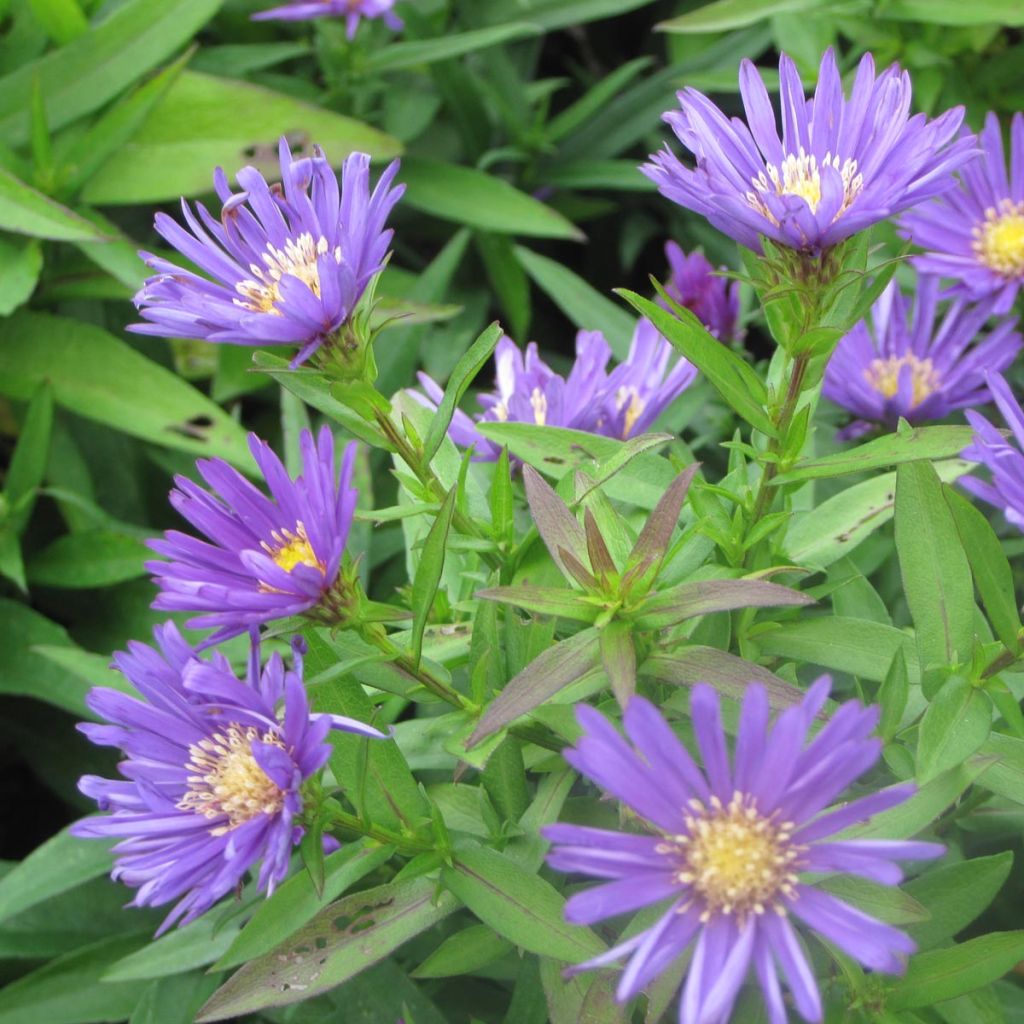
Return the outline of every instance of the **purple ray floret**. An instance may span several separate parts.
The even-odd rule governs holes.
[[[259,647],[254,639],[246,680],[239,680],[222,654],[201,659],[170,622],[153,631],[159,650],[133,641],[128,652],[115,655],[115,665],[140,693],[138,698],[107,688],[92,689],[86,703],[104,724],[84,723],[78,727],[96,744],[120,748],[126,757],[120,764],[121,780],[84,775],[78,787],[109,814],[76,822],[73,833],[84,838],[116,839],[114,878],[137,890],[132,906],[175,905],[157,932],[198,917],[242,882],[246,874],[260,864],[256,885],[268,894],[286,877],[292,847],[301,839],[302,784],[324,766],[331,749],[325,738],[332,728],[376,738],[385,736],[367,724],[341,716],[311,713],[302,677],[301,645],[297,644],[291,671],[276,652],[261,670]]]
[[[971,475],[960,478],[959,484],[977,497],[1003,511],[1006,519],[1020,530],[1024,532],[1024,412],[1005,379],[1000,375],[995,373],[988,376],[988,386],[1005,423],[1012,433],[1012,438],[1007,438],[983,415],[973,410],[968,411],[966,415],[975,432],[972,444],[962,452],[962,457],[983,465],[991,473],[991,483]]]
[[[681,357],[672,362],[675,353],[670,343],[661,335],[650,321],[644,318],[638,322],[626,360],[610,372],[599,393],[599,414],[592,428],[597,433],[624,440],[645,432],[663,411],[696,379],[697,370],[689,361]]]
[[[938,857],[944,848],[934,843],[835,838],[840,832],[906,800],[915,790],[911,784],[890,787],[833,808],[833,802],[880,756],[881,742],[871,736],[878,720],[877,709],[846,702],[810,740],[809,731],[829,695],[830,679],[822,676],[800,702],[781,713],[771,727],[766,689],[752,682],[743,700],[733,759],[729,759],[717,692],[698,683],[691,698],[691,720],[703,770],[691,757],[653,704],[634,696],[624,713],[625,739],[599,712],[585,705],[576,710],[584,735],[565,757],[581,773],[635,812],[647,829],[641,832],[618,832],[567,824],[550,825],[542,831],[555,845],[547,860],[555,869],[600,878],[603,883],[573,896],[566,905],[566,919],[583,926],[660,903],[665,910],[652,926],[574,970],[602,967],[628,957],[616,994],[624,1002],[636,996],[693,944],[693,951],[681,996],[680,1024],[726,1024],[744,980],[752,970],[760,986],[770,1024],[788,1020],[781,985],[788,987],[796,1010],[807,1022],[822,1020],[821,998],[795,925],[800,924],[873,970],[899,974],[915,944],[902,932],[871,917],[801,878],[806,873],[851,874],[887,885],[898,885],[903,875],[893,860]]]
[[[219,221],[199,202],[193,211],[183,198],[181,206],[187,229],[165,214],[156,214],[156,232],[201,270],[199,274],[150,253],[140,253],[153,272],[134,299],[145,322],[128,328],[138,333],[246,345],[294,345],[300,349],[292,365],[301,364],[347,322],[371,280],[385,265],[393,232],[384,225],[405,186],[391,187],[399,166],[396,160],[381,176],[372,193],[369,186],[369,155],[354,152],[344,163],[340,182],[318,146],[313,157],[294,159],[284,137],[280,142],[281,185],[270,185],[254,167],[245,167],[235,176],[241,192],[233,193],[221,168],[214,173],[214,188],[223,205]]]
[[[986,370],[1001,371],[1011,364],[1023,346],[1015,319],[1003,318],[985,335],[984,330],[994,309],[991,298],[974,305],[961,300],[952,302],[939,318],[939,283],[936,277],[924,277],[919,279],[916,296],[912,305],[892,282],[872,308],[872,326],[863,321],[841,340],[827,365],[823,395],[855,414],[857,419],[843,431],[844,437],[858,436],[876,423],[895,430],[900,416],[915,424],[944,418],[954,410],[987,403],[991,397],[985,378]]]
[[[964,111],[958,107],[929,122],[923,114],[910,116],[911,88],[909,76],[894,64],[876,77],[873,57],[867,53],[861,60],[850,97],[846,99],[832,48],[824,53],[813,98],[807,99],[794,62],[784,53],[780,60],[782,137],[765,84],[749,59],[742,62],[739,83],[747,121],[727,117],[707,96],[690,87],[677,94],[681,108],[664,116],[696,164],[687,168],[669,148],[653,156],[643,169],[667,198],[707,218],[717,228],[751,250],[760,251],[760,235],[793,249],[820,252],[888,217],[947,190],[956,183],[951,173],[975,152],[972,138],[957,138]]]
[[[495,350],[496,391],[477,396],[483,411],[472,417],[457,409],[448,432],[455,445],[466,448],[474,447],[476,457],[484,462],[498,460],[502,447],[483,437],[477,429],[477,423],[498,422],[528,423],[591,431],[598,415],[598,397],[607,380],[606,367],[611,354],[608,343],[599,331],[580,331],[576,338],[576,361],[567,377],[562,377],[543,361],[535,343],[529,343],[524,351],[509,337],[500,338]],[[419,378],[424,394],[410,390],[409,395],[428,408],[436,409],[443,397],[443,389],[428,375],[420,373]]]
[[[919,271],[955,279],[950,293],[971,298],[994,297],[996,313],[1008,312],[1024,280],[1024,114],[1018,113],[1012,118],[1010,132],[1010,165],[1007,169],[1001,127],[995,114],[988,113],[980,138],[981,158],[967,163],[960,171],[960,187],[944,193],[942,197],[908,212],[900,221],[901,234],[929,251],[913,260]]]
[[[344,17],[346,21],[346,33],[349,40],[353,39],[362,18],[375,19],[380,17],[390,29],[397,31],[403,27],[403,22],[393,10],[396,0],[312,0],[295,0],[289,3],[252,15],[252,20],[307,20],[320,17]]]
[[[665,289],[674,301],[693,312],[713,336],[727,344],[738,336],[738,324],[740,311],[739,281],[731,281],[715,273],[715,268],[701,252],[695,251],[688,255],[673,241],[664,246],[670,269],[670,276]]]
[[[198,460],[197,469],[214,493],[183,477],[175,477],[176,489],[170,493],[171,504],[207,541],[173,530],[148,545],[167,560],[146,563],[161,591],[152,606],[158,610],[199,612],[188,624],[196,628],[216,628],[205,646],[245,632],[251,626],[310,611],[323,600],[337,580],[358,494],[351,483],[356,447],[352,442],[345,448],[339,476],[335,473],[334,437],[326,424],[315,442],[309,430],[301,433],[302,474],[292,480],[271,447],[250,433],[249,447],[270,491],[269,498],[222,459]]]

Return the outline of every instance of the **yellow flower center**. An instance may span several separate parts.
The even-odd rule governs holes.
[[[299,564],[318,569],[322,573],[326,573],[326,566],[317,557],[313,550],[303,523],[299,521],[296,525],[295,531],[284,529],[272,532],[273,545],[263,541],[261,545],[275,563],[286,572],[290,572]]]
[[[616,407],[618,411],[625,410],[622,434],[623,439],[629,438],[637,421],[644,411],[646,404],[635,387],[624,387],[619,388],[616,394]]]
[[[985,220],[974,228],[973,248],[980,261],[997,273],[1007,278],[1024,277],[1024,201],[1016,203],[1006,198],[1000,202],[998,209],[990,207],[986,211]]]
[[[846,211],[863,188],[863,176],[859,173],[856,160],[850,159],[843,161],[838,155],[826,154],[820,164],[815,156],[807,153],[801,148],[797,154],[790,154],[785,157],[780,168],[770,163],[752,182],[753,190],[746,195],[747,202],[773,223],[778,224],[777,220],[769,210],[763,198],[768,193],[799,196],[805,200],[812,212],[816,212],[822,198],[821,185],[821,169],[829,166],[839,171],[842,178],[844,193],[843,201],[833,220]]]
[[[751,797],[736,793],[726,807],[714,796],[707,808],[698,800],[691,801],[691,813],[686,819],[688,834],[668,837],[658,851],[678,856],[681,865],[676,876],[680,883],[690,886],[703,907],[702,920],[706,921],[716,914],[745,916],[751,913],[761,915],[769,908],[783,912],[781,897],[792,897],[797,879],[795,872],[803,848],[792,842],[793,824],[760,815]]]
[[[885,359],[874,359],[864,371],[864,378],[875,390],[887,398],[893,398],[898,393],[901,371],[904,366],[909,366],[911,375],[912,385],[911,408],[915,408],[940,388],[941,382],[938,372],[934,368],[930,358],[920,359],[914,354],[908,353],[902,356],[891,356]]]
[[[252,742],[259,741],[283,748],[283,743],[274,731],[261,733],[256,727],[232,723],[226,729],[189,747],[190,759],[185,768],[191,773],[188,777],[188,790],[175,806],[182,810],[192,811],[210,819],[226,817],[229,823],[211,830],[212,835],[223,835],[259,814],[274,814],[283,807],[284,793],[264,772],[252,753]]]
[[[281,315],[278,305],[282,300],[280,284],[284,275],[290,275],[305,283],[317,297],[321,297],[321,286],[318,262],[319,257],[329,252],[329,243],[323,235],[316,239],[306,231],[295,239],[289,239],[282,250],[269,243],[266,252],[261,255],[264,267],[252,263],[249,268],[253,277],[236,283],[236,290],[244,299],[234,301],[240,306],[256,312]],[[332,254],[336,263],[340,264],[342,259],[341,247],[337,246]]]
[[[531,395],[530,402],[534,412],[534,417],[536,425],[545,425],[548,409],[548,403],[546,395],[538,388],[534,388]]]

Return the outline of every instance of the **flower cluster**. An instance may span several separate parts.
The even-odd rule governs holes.
[[[861,60],[850,97],[845,99],[834,53],[830,48],[824,55],[814,96],[808,101],[793,60],[783,53],[780,60],[782,138],[763,79],[749,59],[743,62],[738,80],[748,123],[726,117],[705,95],[690,87],[677,94],[681,109],[664,117],[696,162],[695,168],[688,168],[668,149],[655,155],[643,169],[667,198],[705,217],[711,224],[746,247],[760,252],[762,235],[793,249],[820,252],[888,217],[950,189],[955,184],[951,172],[973,155],[973,137],[956,138],[964,113],[959,107],[929,122],[923,115],[910,116],[911,86],[909,76],[894,65],[876,77],[873,56],[868,52]]]
[[[332,339],[351,316],[373,277],[384,267],[393,231],[384,229],[388,216],[405,188],[391,186],[399,166],[395,161],[383,174],[372,192],[369,187],[369,156],[357,152],[348,157],[342,170],[341,187],[323,152],[316,146],[312,157],[294,158],[284,137],[279,146],[281,185],[271,186],[253,166],[241,169],[236,176],[241,192],[233,193],[221,168],[214,173],[214,188],[223,205],[219,221],[199,202],[194,212],[182,199],[182,212],[188,231],[164,213],[156,214],[155,228],[162,237],[204,272],[200,275],[150,253],[141,254],[154,272],[134,298],[144,322],[129,328],[137,333],[245,345],[291,345],[300,348],[293,365],[299,365]]]
[[[787,1018],[778,972],[782,974],[799,1014],[807,1021],[822,1020],[821,998],[793,923],[797,921],[870,969],[899,974],[915,944],[904,934],[801,878],[806,873],[850,874],[893,886],[903,877],[894,860],[938,857],[944,848],[934,843],[834,838],[837,834],[909,798],[913,785],[898,785],[830,809],[834,801],[880,757],[881,742],[870,737],[878,721],[877,709],[844,703],[809,742],[808,735],[828,696],[831,681],[824,676],[770,728],[767,692],[751,683],[742,704],[734,756],[730,765],[717,692],[704,684],[694,687],[689,716],[704,767],[701,771],[653,704],[634,696],[623,715],[628,743],[598,711],[581,704],[576,713],[584,735],[565,756],[576,769],[637,814],[645,831],[623,832],[565,824],[549,825],[542,833],[556,844],[548,858],[552,868],[602,879],[602,884],[571,897],[565,912],[571,922],[589,925],[642,907],[666,906],[652,925],[575,970],[602,967],[629,956],[616,993],[620,1002],[633,998],[696,942],[682,995],[680,1020],[687,1024],[727,1021],[746,974],[755,971],[772,1024],[784,1024]]]
[[[853,437],[878,424],[894,430],[901,417],[913,423],[945,418],[951,411],[984,403],[991,398],[985,378],[986,371],[1000,372],[1011,364],[1023,345],[1014,319],[1003,318],[982,341],[978,341],[992,312],[991,300],[974,305],[961,301],[952,302],[940,321],[938,314],[939,279],[925,276],[920,279],[912,308],[895,283],[890,284],[872,309],[872,328],[862,321],[839,343],[828,364],[822,394],[859,417],[842,433]]]
[[[501,447],[483,436],[476,427],[480,423],[511,422],[570,428],[625,440],[648,429],[660,413],[692,383],[698,371],[683,357],[672,363],[673,349],[648,320],[639,320],[626,360],[608,372],[611,349],[600,331],[579,331],[576,340],[576,360],[565,378],[542,361],[535,343],[529,343],[524,353],[508,336],[499,340],[495,353],[497,391],[477,396],[483,411],[473,418],[460,410],[455,413],[448,434],[459,447],[473,447],[477,458],[490,462],[499,458]],[[410,390],[410,395],[422,404],[435,410],[443,397],[443,389],[426,373],[418,374],[423,393]]]

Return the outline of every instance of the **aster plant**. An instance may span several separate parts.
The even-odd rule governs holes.
[[[991,401],[985,373],[999,373],[1011,364],[1020,352],[1022,341],[1014,318],[1001,318],[988,334],[984,330],[994,309],[991,300],[973,305],[958,299],[939,317],[939,279],[927,277],[919,279],[912,305],[894,282],[889,285],[872,309],[871,325],[862,321],[839,344],[830,359],[824,380],[823,395],[858,417],[842,432],[845,437],[857,436],[878,425],[894,431],[901,417],[914,424],[945,418],[955,410],[976,406]]]
[[[666,242],[665,251],[670,273],[666,286],[667,294],[679,305],[692,311],[713,336],[726,344],[740,338],[739,321],[740,312],[739,281],[729,281],[722,273],[726,268],[719,268],[719,273],[702,253],[696,250],[687,255],[676,242]]]
[[[287,345],[299,348],[292,365],[299,365],[327,344],[343,362],[362,356],[366,341],[341,336],[375,275],[384,267],[393,232],[384,225],[403,192],[403,185],[392,187],[399,163],[389,165],[371,192],[369,182],[369,155],[353,152],[343,165],[340,183],[322,150],[314,146],[312,156],[294,158],[286,138],[279,140],[280,184],[271,185],[254,167],[245,167],[235,175],[240,191],[233,192],[222,169],[215,170],[214,189],[223,206],[219,218],[214,218],[201,202],[193,209],[182,199],[184,227],[163,212],[156,215],[155,230],[175,249],[200,269],[200,274],[148,252],[140,255],[154,272],[134,298],[144,322],[130,326],[136,333],[240,345]]]
[[[369,725],[343,716],[311,712],[303,682],[302,645],[295,645],[291,670],[276,652],[261,666],[259,645],[254,642],[245,679],[238,678],[222,654],[205,659],[189,646],[171,622],[155,630],[157,649],[136,642],[114,658],[117,668],[139,693],[139,698],[109,688],[96,688],[89,693],[87,706],[102,721],[78,727],[94,743],[123,751],[119,781],[85,775],[80,790],[108,814],[79,821],[73,833],[84,838],[115,840],[114,878],[137,890],[133,906],[175,904],[158,931],[193,920],[238,886],[258,864],[257,887],[269,894],[287,877],[292,849],[302,837],[303,785],[324,767],[332,747],[325,739],[332,728],[377,739],[385,736]]]
[[[394,10],[396,0],[320,0],[316,2],[304,2],[300,0],[293,1],[252,15],[253,20],[276,20],[299,21],[323,17],[344,17],[347,38],[351,40],[355,38],[361,19],[381,19],[393,32],[403,29],[403,22]]]
[[[269,498],[235,469],[221,459],[199,460],[196,469],[213,491],[178,475],[169,502],[206,540],[173,529],[148,545],[166,560],[147,563],[160,592],[152,605],[158,610],[200,613],[188,621],[194,628],[213,628],[208,645],[235,636],[256,625],[311,612],[338,618],[338,602],[344,599],[338,588],[344,550],[359,494],[351,484],[356,448],[351,442],[342,455],[340,472],[336,470],[334,437],[329,427],[322,427],[316,440],[308,430],[301,433],[302,472],[293,480],[269,445],[251,433],[248,448],[271,493]]]
[[[693,944],[678,1016],[683,1024],[728,1020],[747,975],[757,977],[769,1022],[783,1024],[788,1018],[780,974],[802,1019],[820,1022],[823,1006],[814,975],[794,926],[796,922],[872,970],[901,974],[915,945],[907,935],[802,878],[807,874],[852,875],[892,886],[904,877],[894,861],[938,858],[944,851],[939,843],[837,838],[837,834],[907,800],[914,786],[894,786],[835,807],[834,801],[880,757],[881,743],[872,737],[879,711],[850,702],[841,706],[811,740],[808,735],[828,696],[831,681],[824,676],[770,728],[766,690],[752,683],[744,697],[731,764],[716,691],[696,685],[690,703],[694,735],[704,768],[699,768],[653,704],[633,697],[623,716],[628,743],[598,711],[582,706],[576,713],[584,735],[565,756],[573,766],[636,814],[642,829],[626,832],[563,824],[546,826],[543,834],[555,844],[547,860],[556,869],[602,879],[602,884],[574,895],[565,906],[567,919],[582,926],[655,904],[665,907],[654,924],[576,969],[598,968],[629,957],[615,993],[620,1002],[635,998]]]
[[[910,116],[911,86],[909,75],[894,64],[877,76],[872,54],[862,57],[850,96],[845,98],[833,49],[827,50],[822,60],[813,98],[807,99],[795,63],[784,53],[779,60],[782,135],[764,82],[751,60],[742,61],[739,82],[747,122],[729,119],[705,95],[690,87],[677,94],[681,110],[668,112],[664,118],[696,163],[689,169],[668,147],[642,169],[667,198],[707,218],[711,224],[746,247],[759,251],[762,235],[790,249],[821,252],[880,221],[954,187],[951,172],[973,155],[973,138],[956,138],[964,110],[957,107],[930,121],[922,114]]]
[[[1018,112],[1011,118],[1009,163],[1004,153],[1003,130],[996,114],[989,112],[979,138],[981,156],[960,168],[960,184],[934,201],[909,210],[900,221],[902,234],[927,252],[913,259],[921,273],[940,275],[950,280],[950,293],[974,299],[993,298],[996,313],[1007,313],[1024,282],[1024,114]]]

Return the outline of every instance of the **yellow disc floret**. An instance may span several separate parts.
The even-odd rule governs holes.
[[[321,573],[326,573],[326,567],[317,557],[309,540],[304,524],[300,520],[294,531],[283,529],[272,533],[273,544],[263,541],[261,545],[275,563],[284,571],[290,572],[299,564],[318,569]]]
[[[631,386],[627,387],[623,386],[617,390],[615,398],[617,411],[625,410],[622,432],[622,439],[629,438],[638,420],[645,410],[646,404],[640,395],[636,387]]]
[[[911,353],[873,360],[864,371],[864,377],[874,389],[886,398],[894,398],[899,390],[901,372],[904,367],[909,367],[912,383],[911,408],[915,408],[940,388],[941,380],[930,358],[922,359]]]
[[[991,207],[986,210],[985,220],[974,228],[973,248],[979,260],[995,272],[1009,279],[1024,277],[1024,201],[1015,203],[1011,200],[1003,199],[997,208]]]
[[[680,883],[690,887],[706,921],[715,914],[734,915],[763,914],[766,909],[783,910],[781,899],[792,895],[797,879],[795,869],[803,848],[792,842],[793,824],[760,814],[753,798],[736,792],[727,806],[713,796],[707,806],[694,799],[686,819],[688,833],[667,838],[659,851],[677,856],[680,864],[676,877]]]
[[[747,202],[773,223],[779,223],[765,203],[764,196],[771,193],[781,196],[790,195],[802,197],[812,212],[816,212],[822,199],[821,172],[825,167],[831,167],[840,172],[843,185],[843,200],[833,220],[847,210],[863,187],[863,176],[859,173],[856,160],[850,159],[842,160],[838,155],[826,154],[820,164],[815,156],[807,153],[801,148],[797,154],[786,155],[780,167],[770,164],[752,182],[753,190],[746,195]]]
[[[193,811],[210,819],[228,818],[228,823],[211,830],[213,835],[221,835],[242,824],[259,814],[274,814],[282,808],[285,794],[267,775],[259,765],[251,749],[255,740],[283,748],[282,740],[273,732],[260,732],[256,727],[233,724],[189,747],[190,759],[185,768],[191,773],[188,777],[188,790],[177,804],[178,809]]]
[[[256,312],[282,315],[278,306],[282,299],[280,284],[283,277],[289,275],[305,283],[318,299],[322,294],[318,259],[330,251],[329,242],[323,235],[315,240],[310,233],[304,232],[295,239],[289,239],[282,249],[268,243],[266,252],[262,254],[263,267],[251,263],[249,269],[253,277],[239,282],[235,288],[244,299],[235,301],[238,305]],[[337,246],[331,254],[335,262],[340,264],[342,260],[341,247]]]

